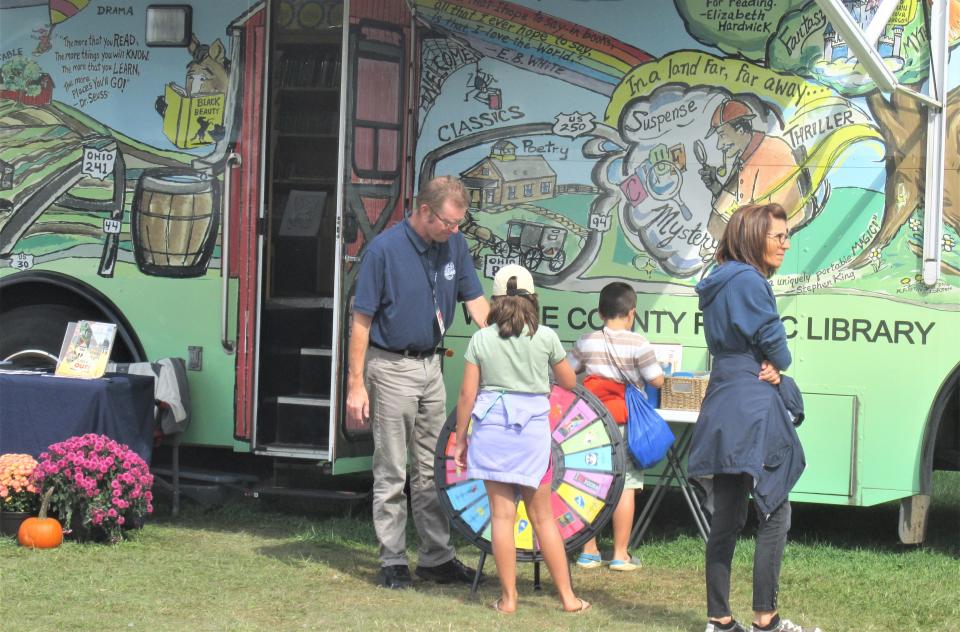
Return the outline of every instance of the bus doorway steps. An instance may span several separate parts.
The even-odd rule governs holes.
[[[263,398],[261,402],[258,424],[258,450],[281,446],[296,447],[302,450],[330,451],[329,422],[330,400],[306,395],[282,395]]]
[[[261,339],[265,348],[276,347],[297,348],[303,347],[331,349],[333,340],[333,299],[328,297],[277,297],[265,300],[261,324]]]
[[[372,480],[369,476],[359,475],[333,475],[331,462],[327,459],[312,462],[295,458],[274,458],[272,462],[272,473],[258,485],[251,489],[248,495],[265,498],[278,505],[286,505],[295,510],[308,509],[323,511],[346,506],[349,513],[359,506],[367,506],[371,497]]]
[[[262,484],[249,489],[245,493],[248,497],[282,501],[293,501],[301,508],[304,502],[328,509],[331,505],[346,506],[348,517],[353,515],[354,510],[368,502],[372,496],[370,491],[360,491],[308,488],[296,488],[279,486],[268,484]]]
[[[330,451],[331,377],[333,371],[332,318],[332,299],[325,297],[275,297],[265,301],[259,376],[259,401],[257,425],[256,451],[302,458],[317,458]]]
[[[262,354],[263,370],[260,377],[260,390],[262,398],[277,395],[290,395],[309,396],[319,398],[328,398],[331,390],[332,350],[328,347],[265,345]]]

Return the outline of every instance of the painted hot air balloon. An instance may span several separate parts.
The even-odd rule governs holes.
[[[48,51],[51,47],[53,29],[58,24],[72,17],[81,11],[89,4],[89,0],[48,0],[49,14],[49,23],[47,26],[38,28],[33,32],[37,33],[38,45],[33,54],[38,55]]]
[[[49,0],[50,23],[51,27],[72,17],[84,9],[89,4],[89,0]]]

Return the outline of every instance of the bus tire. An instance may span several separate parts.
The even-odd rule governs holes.
[[[41,354],[28,354],[24,352],[37,351],[58,357],[68,322],[86,319],[96,319],[96,315],[74,305],[52,304],[33,304],[14,307],[0,313],[0,359],[5,359],[14,355],[18,356],[17,364],[33,366],[49,366],[49,362],[45,360]]]
[[[40,352],[36,354],[24,354],[26,361],[32,356],[39,361],[36,366],[51,366],[59,355],[67,325],[70,321],[87,320],[116,323],[117,329],[110,360],[116,362],[137,362],[146,360],[144,349],[133,328],[122,312],[110,299],[95,288],[67,275],[52,272],[31,270],[0,278],[0,360],[30,349]]]
[[[960,471],[960,414],[960,365],[956,365],[942,384],[931,407],[923,437],[919,471],[919,483],[918,493],[900,500],[900,514],[898,524],[899,537],[904,544],[921,544],[926,535],[931,496],[933,492],[933,470]]]

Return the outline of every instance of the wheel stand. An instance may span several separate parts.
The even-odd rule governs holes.
[[[482,576],[482,572],[488,555],[486,551],[481,550],[477,567],[470,591],[470,597],[475,598],[478,586]],[[541,577],[541,564],[540,559],[534,559],[534,583],[533,587],[536,592],[542,590]],[[568,571],[572,587],[573,581],[572,570],[568,559]]]

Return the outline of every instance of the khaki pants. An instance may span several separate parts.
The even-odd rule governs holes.
[[[420,539],[419,564],[426,567],[436,566],[453,559],[455,552],[449,541],[449,522],[441,507],[434,481],[434,462],[438,437],[446,418],[446,396],[440,368],[440,358],[436,355],[423,359],[412,359],[371,347],[366,354],[365,380],[370,402],[370,413],[374,442],[373,469],[373,517],[375,530],[380,544],[381,566],[407,564],[406,547],[407,496],[404,491],[409,455],[409,467],[412,513]]]

